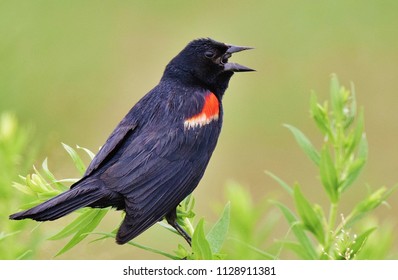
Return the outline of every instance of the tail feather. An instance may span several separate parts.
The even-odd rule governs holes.
[[[88,206],[94,203],[104,197],[104,195],[100,188],[93,186],[84,186],[80,187],[75,187],[45,202],[30,209],[23,211],[10,215],[10,219],[19,220],[29,218],[38,221],[45,221],[54,220],[64,216],[80,208]]]

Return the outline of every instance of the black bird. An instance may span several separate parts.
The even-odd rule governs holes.
[[[137,236],[164,217],[190,244],[192,238],[176,223],[176,206],[195,189],[203,175],[217,142],[222,125],[223,114],[222,97],[234,72],[254,71],[253,69],[228,61],[232,54],[252,48],[229,45],[208,38],[193,40],[167,65],[159,84],[143,97],[128,113],[115,129],[90,164],[82,178],[71,186],[69,190],[31,209],[10,215],[10,219],[18,220],[28,218],[38,221],[45,221],[58,219],[82,207],[113,207],[126,213],[125,217],[117,233],[116,240],[117,244],[124,244]]]

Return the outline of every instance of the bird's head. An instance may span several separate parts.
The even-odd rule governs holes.
[[[202,85],[212,91],[221,96],[227,87],[230,79],[234,72],[239,72],[256,71],[252,69],[237,63],[229,62],[229,60],[233,53],[251,49],[251,47],[236,46],[215,41],[209,38],[204,38],[192,41],[172,60],[166,68],[165,75],[175,78],[181,77],[185,81]]]

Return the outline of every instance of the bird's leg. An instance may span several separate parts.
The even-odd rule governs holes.
[[[190,247],[191,245],[191,238],[187,232],[177,223],[176,218],[177,218],[176,209],[174,209],[165,216],[166,219],[169,224],[186,240],[189,245]]]

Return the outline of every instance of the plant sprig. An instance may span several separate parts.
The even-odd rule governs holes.
[[[364,116],[363,109],[357,110],[357,104],[353,84],[349,90],[340,85],[336,75],[332,75],[330,90],[330,105],[326,100],[323,104],[319,103],[316,94],[312,92],[310,108],[311,116],[322,135],[323,139],[322,147],[318,150],[301,130],[291,125],[284,125],[290,130],[299,146],[308,157],[318,167],[321,184],[330,202],[328,213],[319,205],[310,201],[305,195],[302,186],[297,183],[292,187],[274,174],[269,173],[292,197],[295,203],[296,213],[280,202],[275,203],[287,220],[297,241],[282,241],[282,246],[293,251],[302,258],[311,259],[354,259],[365,245],[368,238],[377,228],[372,227],[355,234],[353,226],[363,217],[376,208],[386,200],[395,188],[389,189],[382,187],[370,193],[361,201],[356,204],[348,214],[338,215],[340,202],[344,193],[351,187],[362,171],[368,157],[368,145],[364,128]],[[310,238],[309,234],[315,237]]]

